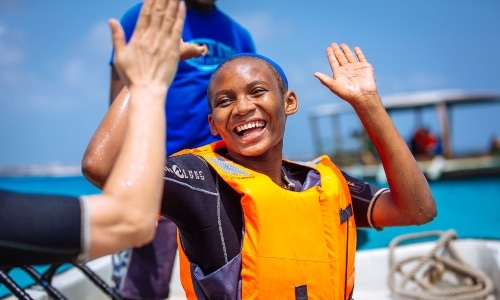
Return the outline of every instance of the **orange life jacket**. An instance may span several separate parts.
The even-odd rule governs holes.
[[[321,185],[300,192],[288,191],[275,184],[269,177],[234,163],[214,153],[215,148],[224,147],[224,142],[217,142],[200,148],[183,151],[179,154],[190,153],[201,157],[236,191],[242,195],[240,202],[242,206],[244,219],[244,234],[241,253],[241,289],[234,298],[249,299],[340,299],[348,299],[354,284],[354,260],[356,244],[356,231],[349,190],[342,174],[327,156],[322,156],[306,165],[318,171],[321,177]],[[181,281],[188,299],[198,299],[193,286],[194,275],[191,270],[189,261],[182,249],[182,242],[179,238]]]

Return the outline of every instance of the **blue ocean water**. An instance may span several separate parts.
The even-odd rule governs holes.
[[[466,238],[471,237],[500,239],[500,178],[496,177],[489,177],[487,178],[461,179],[430,182],[431,189],[437,204],[438,214],[436,218],[431,222],[427,224],[419,226],[396,227],[386,228],[378,232],[372,229],[364,230],[367,234],[367,240],[362,246],[357,249],[361,250],[384,247],[388,246],[392,239],[402,234],[423,232],[437,230],[445,231],[452,228],[456,231],[459,238]]]
[[[379,232],[369,229],[363,230],[362,243],[358,250],[378,248],[387,246],[393,238],[402,234],[421,232],[433,230],[442,230],[455,229],[460,237],[482,237],[500,239],[500,177],[492,178],[478,178],[463,180],[454,180],[431,182],[430,185],[438,207],[438,217],[429,224],[418,226],[387,228]],[[73,176],[71,177],[0,177],[0,187],[20,191],[42,193],[55,193],[74,196],[99,193],[98,189],[93,186],[81,176]],[[21,286],[28,286],[34,282],[24,273],[21,271],[10,273]],[[10,293],[0,283],[0,298]]]

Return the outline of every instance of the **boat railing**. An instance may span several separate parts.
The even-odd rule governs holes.
[[[395,95],[383,97],[384,106],[398,128],[425,174],[432,179],[479,176],[500,175],[500,128],[487,123],[496,112],[500,112],[500,93],[465,92],[458,90],[444,90]],[[309,113],[309,120],[314,144],[315,156],[325,153],[341,168],[350,169],[357,175],[370,178],[376,176],[382,178],[379,158],[353,109],[345,103],[331,103],[314,107]],[[487,110],[489,118],[483,117],[471,119],[470,111],[480,109]],[[464,128],[468,130],[466,136],[463,135]],[[467,142],[472,134],[473,142]]]
[[[114,300],[121,300],[122,298],[117,294],[115,290],[108,285],[104,280],[85,263],[63,263],[59,264],[53,264],[48,266],[48,269],[42,272],[29,265],[19,266],[15,268],[0,268],[0,283],[4,285],[17,299],[28,300],[33,300],[29,293],[10,276],[10,272],[14,270],[19,269],[23,271],[31,277],[35,281],[35,285],[40,286],[46,292],[50,299],[59,300],[66,300],[67,298],[61,291],[52,284],[54,278],[58,272],[63,266],[68,264],[77,269],[106,296]]]

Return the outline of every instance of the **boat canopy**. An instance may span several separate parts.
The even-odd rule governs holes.
[[[456,89],[451,89],[449,90],[423,91],[422,92],[406,93],[393,94],[382,97],[382,101],[386,110],[417,108],[422,107],[435,106],[436,104],[445,103],[451,105],[455,103],[475,103],[483,101],[500,101],[500,92],[473,92]],[[331,103],[317,106],[310,110],[310,118],[341,114],[353,111],[352,107],[343,101],[342,103]]]

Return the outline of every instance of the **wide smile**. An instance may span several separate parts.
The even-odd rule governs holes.
[[[234,128],[234,132],[239,136],[245,138],[249,138],[260,135],[268,123],[262,120],[258,120],[256,121],[252,121],[244,124],[240,124],[238,125]]]

